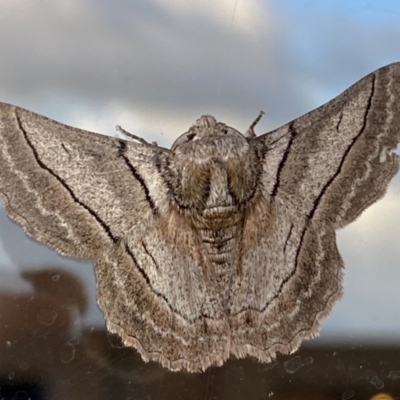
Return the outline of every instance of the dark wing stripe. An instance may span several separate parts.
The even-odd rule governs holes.
[[[142,188],[145,196],[145,198],[150,207],[152,211],[153,215],[158,215],[158,211],[143,178],[136,169],[131,163],[126,155],[126,151],[127,147],[126,142],[119,140],[119,147],[118,156],[123,159],[129,169],[136,180],[138,181]]]
[[[322,198],[327,190],[336,178],[341,174],[343,165],[345,162],[349,153],[358,139],[359,139],[364,132],[368,119],[368,115],[370,111],[375,90],[375,83],[376,77],[374,74],[374,78],[372,82],[371,92],[368,101],[363,118],[363,124],[361,128],[359,133],[355,136],[346,150],[338,167],[336,173],[332,175],[332,176],[322,189],[318,197],[314,200],[314,205],[307,218],[310,220],[312,219],[319,205]]]
[[[295,137],[296,137],[297,133],[293,128],[293,122],[288,126],[288,130],[291,136],[291,137],[288,144],[284,154],[279,164],[277,171],[274,188],[273,187],[272,193],[272,197],[276,196],[277,193],[279,188],[280,182],[280,176],[283,169],[285,165],[291,149],[291,147]]]
[[[45,164],[41,160],[35,148],[32,143],[29,139],[27,133],[23,127],[20,119],[17,113],[14,113],[18,126],[24,137],[26,142],[30,148],[35,159],[39,166],[53,176],[68,192],[75,203],[82,207],[95,219],[105,232],[114,244],[117,240],[110,228],[100,217],[94,210],[84,203],[77,198],[75,194],[65,181],[50,168]]]
[[[153,256],[148,250],[146,245],[142,239],[141,243],[144,250],[146,252],[153,262],[157,270],[159,270],[159,266]]]
[[[265,304],[265,306],[260,309],[254,308],[250,308],[253,310],[260,312],[264,312],[268,307],[281,293],[283,288],[288,281],[291,280],[296,272],[298,265],[298,261],[299,255],[303,244],[305,233],[306,235],[307,229],[307,224],[306,226],[303,230],[301,235],[299,244],[296,253],[295,262],[295,266],[293,270],[281,283],[278,290],[274,296],[270,299],[270,301]],[[244,311],[244,309],[234,314],[236,315]]]
[[[146,273],[144,269],[139,265],[139,263],[131,250],[127,244],[125,244],[125,250],[132,260],[137,270],[146,282],[147,285],[150,290],[158,297],[164,300],[165,302],[171,310],[172,312],[178,315],[187,322],[192,323],[196,321],[191,321],[186,319],[181,313],[170,304],[168,300],[165,296],[154,289],[151,282],[149,277]],[[201,317],[196,317],[195,320],[199,319]]]
[[[343,111],[341,111],[339,117],[338,121],[336,125],[336,131],[339,132],[340,130],[340,125],[342,121],[343,117]]]
[[[289,240],[291,236],[294,225],[292,224],[291,224],[287,238],[286,238],[283,250],[284,254],[286,251],[286,250]]]

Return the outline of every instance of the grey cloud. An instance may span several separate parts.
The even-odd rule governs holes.
[[[262,107],[267,113],[264,124],[273,127],[301,114],[318,105],[315,93],[315,85],[333,95],[367,73],[393,58],[396,49],[400,52],[400,28],[392,26],[372,32],[370,27],[338,15],[310,15],[298,20],[278,14],[277,7],[265,10],[270,17],[255,37],[240,35],[206,14],[185,16],[166,14],[155,2],[147,1],[128,2],[117,0],[113,2],[82,2],[78,13],[63,13],[51,2],[33,2],[29,11],[13,12],[13,2],[5,2],[0,5],[0,37],[8,39],[1,41],[0,88],[5,99],[19,95],[37,99],[46,97],[50,93],[78,98],[99,107],[113,100],[117,100],[133,110],[162,109],[176,118],[180,115],[226,112],[249,121]]]

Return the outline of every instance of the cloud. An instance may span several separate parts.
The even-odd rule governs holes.
[[[188,0],[184,1],[178,0],[155,0],[154,3],[159,5],[173,20],[179,24],[183,23],[187,20],[205,20],[210,22],[210,24],[222,27],[225,31],[228,27],[228,35],[233,34],[241,36],[245,35],[250,39],[257,38],[263,30],[263,25],[268,24],[272,24],[272,20],[269,16],[267,8],[261,1],[255,0],[242,1],[222,0],[214,2],[210,2],[206,0]]]
[[[176,10],[186,2],[115,2],[111,11],[106,2],[73,4],[72,11],[64,12],[64,8],[45,0],[39,3],[32,3],[28,11],[21,9],[21,2],[0,3],[0,35],[9,39],[0,43],[2,62],[0,66],[0,85],[3,95],[12,99],[24,95],[38,102],[48,102],[61,97],[71,102],[71,97],[102,107],[112,101],[118,101],[149,124],[156,114],[172,120],[183,118],[185,128],[202,113],[223,109],[237,121],[237,115],[244,115],[249,109],[252,118],[266,102],[260,99],[259,87],[264,86],[278,73],[274,66],[279,59],[278,37],[273,37],[276,18],[256,1],[239,2],[236,10],[225,11],[228,2],[213,2],[214,6],[199,14],[190,7],[184,7],[184,17],[180,18]],[[254,99],[254,106],[250,102],[243,104],[245,98]],[[234,17],[231,29],[229,23],[234,12]]]
[[[119,104],[122,114],[129,113],[155,134],[163,130],[170,141],[189,126],[202,113],[211,113],[244,131],[261,108],[267,113],[259,128],[267,130],[307,111],[335,95],[364,74],[377,67],[376,54],[390,60],[400,28],[392,26],[372,32],[366,22],[349,20],[331,10],[329,16],[322,13],[309,13],[297,18],[273,2],[220,0],[215,2],[166,0],[128,2],[117,0],[111,4],[105,1],[55,2],[48,0],[28,3],[18,0],[0,3],[0,36],[8,39],[1,42],[0,86],[4,100],[24,97],[27,105],[35,103],[35,110],[40,111],[58,103],[58,109],[80,107],[83,101],[104,114],[109,106]]]

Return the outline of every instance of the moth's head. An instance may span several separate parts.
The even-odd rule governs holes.
[[[213,138],[228,136],[238,136],[238,135],[243,137],[241,133],[234,129],[220,122],[217,122],[213,116],[208,115],[204,115],[197,119],[195,124],[191,126],[189,130],[176,139],[172,146],[171,150],[174,151],[179,146],[185,143],[197,141],[202,139]]]

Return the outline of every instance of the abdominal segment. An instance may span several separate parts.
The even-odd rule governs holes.
[[[233,274],[237,274],[238,254],[238,250],[241,237],[242,218],[236,207],[232,206],[222,207],[208,208],[204,210],[201,223],[197,224],[197,231],[201,242],[203,259],[208,266],[209,272],[210,283],[215,289],[215,293],[223,299],[222,304],[226,307],[229,296],[229,292]]]

